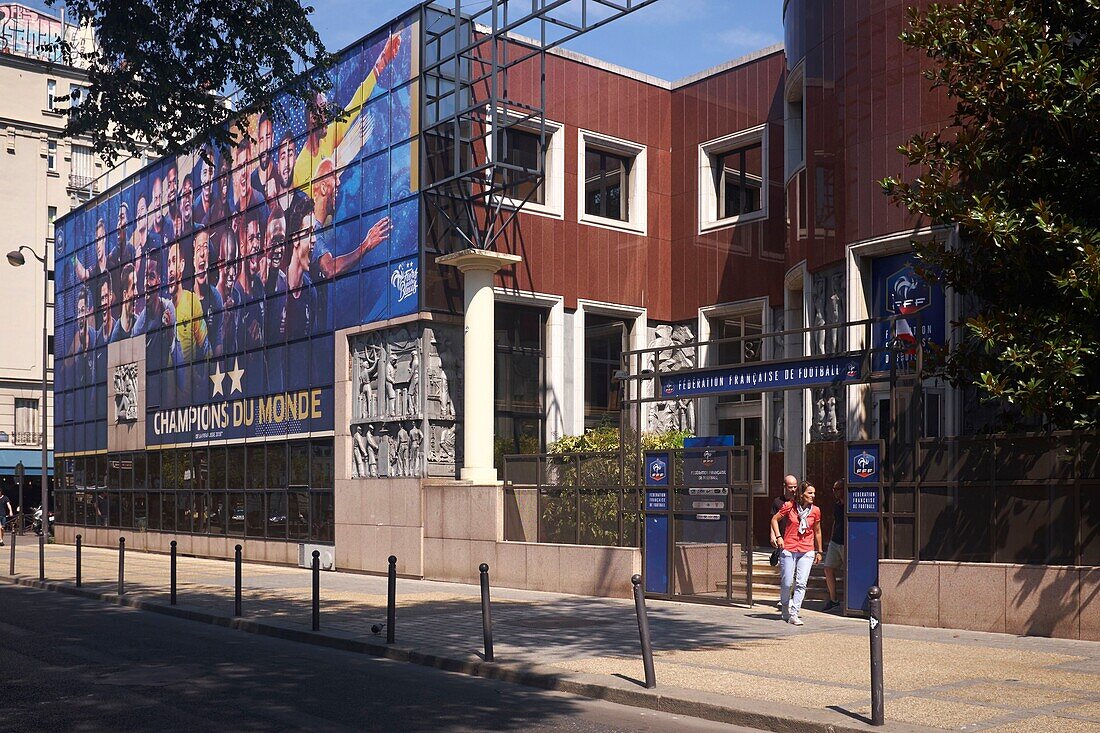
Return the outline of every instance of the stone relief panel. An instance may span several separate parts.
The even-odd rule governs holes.
[[[649,367],[656,373],[666,373],[696,367],[697,355],[695,347],[677,348],[695,341],[696,337],[692,327],[688,325],[660,325],[655,328],[649,346],[663,349],[653,354]],[[649,403],[648,430],[660,432],[675,430],[695,431],[696,422],[694,401],[689,399],[672,401]],[[652,394],[651,386],[648,394]]]
[[[812,332],[811,353],[815,355],[841,354],[847,350],[847,336],[842,324],[846,321],[844,277],[842,268],[839,266],[813,274],[811,323],[817,329]],[[846,389],[842,387],[813,389],[810,435],[812,440],[822,441],[843,439],[846,434]]]
[[[461,332],[451,327],[426,327],[418,325],[367,333],[353,338],[349,352],[354,399],[350,434],[353,477],[364,479],[386,477],[421,477],[431,475],[454,475],[456,462],[456,395],[460,355],[455,352],[455,345],[461,348]]]
[[[116,423],[122,423],[133,422],[137,420],[138,381],[138,365],[135,363],[116,365],[114,372],[115,406],[115,417]]]

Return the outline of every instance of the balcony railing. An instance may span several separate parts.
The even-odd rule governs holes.
[[[41,445],[41,439],[42,437],[40,432],[13,432],[13,443],[16,445],[25,445],[34,446]]]

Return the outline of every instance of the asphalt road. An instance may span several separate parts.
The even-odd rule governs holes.
[[[0,731],[293,731],[567,731],[579,733],[670,731],[754,733],[746,729],[591,700],[244,633],[28,588],[0,584]]]

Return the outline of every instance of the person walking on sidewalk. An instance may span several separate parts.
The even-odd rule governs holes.
[[[837,480],[832,487],[834,500],[832,532],[823,565],[829,598],[823,610],[828,613],[841,605],[838,599],[836,583],[836,572],[845,564],[845,485],[844,480]]]
[[[7,496],[3,487],[0,487],[0,546],[4,546],[4,527],[7,526],[14,516],[11,501]],[[14,533],[15,529],[13,526],[12,530]]]
[[[820,525],[820,509],[814,505],[816,487],[804,481],[798,488],[795,500],[786,503],[771,518],[771,543],[781,550],[780,560],[781,574],[781,609],[783,619],[795,626],[803,626],[800,613],[812,564],[821,560],[822,535]],[[786,529],[781,532],[779,526],[781,519],[787,519]]]

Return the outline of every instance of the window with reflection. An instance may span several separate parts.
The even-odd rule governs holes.
[[[585,214],[628,222],[629,178],[633,164],[633,158],[609,152],[589,146],[585,151]]]
[[[619,409],[619,385],[614,379],[614,375],[621,368],[622,352],[628,348],[629,336],[629,326],[627,322],[617,318],[586,314],[584,318],[585,333],[584,356],[584,389],[585,429],[606,425],[617,425]]]
[[[546,314],[542,309],[510,304],[497,304],[495,314],[495,385],[496,463],[497,467],[503,466],[502,455],[541,452],[543,448],[543,403],[545,356],[544,336]]]
[[[762,147],[760,142],[727,151],[715,156],[714,172],[718,207],[717,219],[725,219],[759,211],[761,206],[763,174]]]
[[[539,204],[545,203],[544,187],[541,181],[530,173],[543,170],[540,165],[545,154],[545,145],[537,130],[530,130],[512,125],[497,132],[496,139],[501,161],[525,170],[502,170],[497,173],[497,184],[503,186],[503,195],[511,199]],[[550,135],[549,130],[545,138],[548,144]]]

